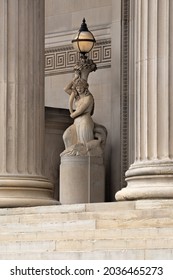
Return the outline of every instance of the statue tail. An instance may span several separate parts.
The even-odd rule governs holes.
[[[107,133],[107,129],[102,125],[95,123],[94,124],[94,138],[98,140],[99,140],[100,144],[102,149],[104,149],[105,143],[106,145]]]

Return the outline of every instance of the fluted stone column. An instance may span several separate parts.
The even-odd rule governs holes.
[[[126,174],[127,186],[116,194],[116,200],[140,199],[161,198],[173,198],[173,0],[136,0],[136,35],[137,39],[136,52],[136,102],[135,106],[136,110],[136,160],[130,167]]]
[[[44,176],[44,84],[44,0],[0,0],[0,97],[0,207],[24,206],[37,205],[45,205],[54,203],[53,198],[53,186]]]

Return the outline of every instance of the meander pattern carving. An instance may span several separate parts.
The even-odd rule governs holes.
[[[65,45],[67,46],[63,46],[54,48],[47,48],[45,51],[45,75],[54,75],[70,72],[72,72],[74,67],[76,63],[79,59],[79,53],[73,49],[74,48],[70,45]],[[98,40],[95,46],[89,54],[89,58],[90,58],[97,64],[97,68],[106,68],[111,66],[111,40],[106,39],[108,40]]]

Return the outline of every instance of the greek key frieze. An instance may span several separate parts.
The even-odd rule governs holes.
[[[74,66],[79,59],[79,53],[75,51],[71,45],[65,45],[67,46],[63,46],[55,48],[50,48],[45,50],[45,75],[51,75],[72,72]],[[95,46],[89,54],[89,58],[93,59],[93,61],[97,64],[97,68],[103,68],[111,67],[111,40],[98,40]]]
[[[53,53],[49,53],[51,54],[47,54],[45,57],[45,68],[49,71],[53,70],[54,68],[55,70],[55,54]]]

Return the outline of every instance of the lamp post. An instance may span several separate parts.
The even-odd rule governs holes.
[[[73,40],[72,41],[73,47],[81,54],[81,58],[87,59],[86,53],[89,53],[92,49],[93,48],[96,41],[93,35],[88,29],[85,18],[84,17],[80,28],[77,34]]]

